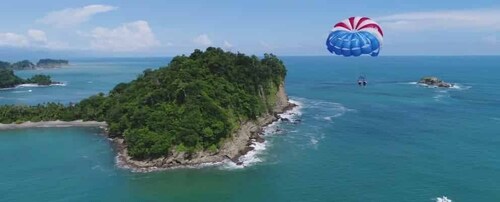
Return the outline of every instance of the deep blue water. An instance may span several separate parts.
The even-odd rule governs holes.
[[[266,149],[253,158],[261,161],[244,168],[235,168],[228,165],[197,169],[185,169],[148,173],[135,173],[115,167],[113,148],[98,129],[80,128],[50,128],[0,131],[0,201],[431,201],[440,196],[446,196],[454,201],[500,201],[500,90],[500,57],[380,57],[376,58],[306,57],[282,57],[288,69],[286,88],[291,98],[301,103],[301,122],[297,124],[280,123],[281,133],[267,135]],[[145,69],[164,66],[169,58],[149,58],[145,59],[100,59],[73,61],[72,67],[61,69],[17,72],[24,77],[38,73],[48,73],[56,80],[65,82],[66,86],[19,88],[0,91],[0,104],[35,104],[50,101],[75,102],[94,93],[109,91],[116,83],[129,81]],[[454,89],[425,88],[411,83],[428,74],[459,85]],[[366,75],[369,83],[367,87],[359,87],[354,83],[359,75]]]

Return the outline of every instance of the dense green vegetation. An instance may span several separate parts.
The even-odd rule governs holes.
[[[7,69],[11,67],[11,64],[9,62],[1,61],[0,62],[0,69]]]
[[[27,70],[34,69],[35,67],[35,65],[31,62],[27,60],[22,60],[24,61],[20,61],[12,64],[11,65],[10,69],[11,68],[15,70]]]
[[[46,59],[40,59],[37,63],[37,67],[44,68],[51,68],[60,67],[64,65],[68,65],[70,63],[66,60],[62,60]]]
[[[13,70],[8,69],[0,68],[0,88],[8,88],[13,87],[17,85],[25,83],[24,82],[24,80],[22,78],[18,77],[14,74]]]
[[[235,131],[242,121],[255,119],[260,115],[271,111],[275,95],[286,74],[286,70],[282,62],[276,56],[267,54],[261,59],[254,56],[247,56],[243,54],[226,52],[218,48],[209,48],[204,52],[196,50],[189,56],[176,56],[168,66],[154,70],[147,69],[132,82],[119,84],[106,95],[102,93],[83,100],[77,104],[64,105],[52,103],[35,106],[0,106],[0,122],[5,123],[47,120],[75,120],[80,119],[87,120],[106,121],[109,125],[109,135],[114,136],[120,136],[125,138],[130,156],[139,159],[152,158],[166,155],[173,149],[191,152],[204,149],[216,149],[222,141]]]
[[[26,80],[25,79],[25,83],[34,83],[40,85],[49,85],[53,83],[50,76],[49,75],[45,75],[37,74],[39,75],[35,75],[30,78]]]
[[[14,87],[17,85],[29,83],[41,85],[49,85],[53,83],[51,80],[50,76],[46,75],[35,75],[28,79],[23,79],[15,75],[13,70],[9,69],[4,69],[0,68],[0,88],[9,88]]]
[[[54,68],[59,67],[70,64],[67,60],[63,60],[45,59],[40,59],[37,63],[36,65],[31,62],[28,60],[24,60],[13,63],[12,64],[8,62],[2,61],[0,61],[0,69],[24,70],[31,70],[37,68]]]

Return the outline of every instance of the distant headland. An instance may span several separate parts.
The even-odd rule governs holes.
[[[44,69],[51,68],[60,68],[64,66],[68,66],[69,65],[69,61],[67,60],[55,59],[41,59],[35,64],[28,60],[24,60],[13,63],[6,62],[4,61],[0,61],[0,69],[24,70]]]
[[[60,84],[60,82],[56,82],[52,81],[50,76],[46,75],[39,74],[35,75],[30,78],[26,79],[21,78],[15,75],[13,70],[11,69],[0,68],[0,89],[5,88],[11,88],[24,84],[34,84],[42,86],[46,86],[56,84]]]

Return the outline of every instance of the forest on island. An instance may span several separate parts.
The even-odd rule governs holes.
[[[137,159],[153,158],[167,155],[173,149],[190,152],[202,150],[216,150],[224,139],[229,137],[239,126],[242,122],[255,119],[262,114],[271,112],[276,99],[275,95],[279,87],[284,81],[286,70],[282,61],[272,54],[266,54],[261,58],[254,56],[247,56],[241,53],[226,52],[219,48],[209,47],[206,51],[196,50],[188,56],[183,55],[174,57],[168,66],[153,70],[148,68],[134,80],[130,82],[117,84],[108,94],[100,93],[75,104],[48,103],[31,106],[12,105],[0,106],[0,123],[18,123],[26,121],[71,120],[85,120],[106,121],[109,126],[109,135],[113,137],[123,137],[127,144],[129,155]]]

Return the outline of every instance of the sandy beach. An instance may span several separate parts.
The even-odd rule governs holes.
[[[0,130],[18,129],[29,128],[35,128],[56,127],[101,127],[105,128],[107,127],[107,123],[106,122],[88,121],[79,120],[73,121],[63,121],[57,120],[56,121],[52,121],[30,122],[32,121],[25,122],[18,124],[13,123],[11,124],[0,124]]]

